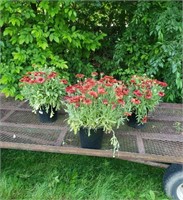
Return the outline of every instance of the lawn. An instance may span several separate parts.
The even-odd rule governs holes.
[[[163,191],[162,182],[162,177],[165,170],[158,168],[121,160],[105,158],[91,157],[75,155],[67,155],[51,153],[33,152],[28,151],[8,150],[3,149],[1,152],[1,168],[0,191],[0,199],[3,200],[81,200],[79,199],[88,200],[168,200]]]

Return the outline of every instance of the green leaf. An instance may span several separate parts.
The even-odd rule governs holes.
[[[54,36],[53,32],[52,35],[51,33],[49,37],[50,41],[53,41],[54,37]]]
[[[41,40],[37,42],[38,46],[45,50],[48,46],[48,43],[45,41],[41,41]]]
[[[40,7],[46,10],[49,8],[49,1],[42,1],[39,3],[39,7]]]
[[[4,42],[0,40],[0,47],[4,47]]]
[[[23,100],[25,98],[20,94],[19,94],[15,96],[15,100]]]
[[[56,41],[55,42],[59,43],[59,39],[58,36],[54,36],[54,38],[52,38]]]
[[[12,27],[7,27],[3,33],[4,36],[8,35],[12,36],[14,32],[14,28]]]
[[[43,34],[43,31],[42,31],[40,26],[38,26],[34,25],[33,28],[33,30],[31,32],[32,35],[37,38],[41,38]]]
[[[6,84],[11,80],[11,76],[3,75],[5,76],[2,76],[1,80],[0,78],[0,83],[2,84]]]
[[[151,200],[155,200],[156,199],[155,194],[151,189],[149,192],[150,198]]]
[[[73,33],[76,29],[75,25],[74,27],[73,25],[71,29]]]
[[[1,28],[4,24],[4,20],[1,16],[0,21],[0,26]]]

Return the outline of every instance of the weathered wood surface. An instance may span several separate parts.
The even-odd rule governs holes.
[[[73,147],[68,147],[60,146],[62,147],[55,146],[51,146],[39,145],[18,143],[4,142],[0,142],[0,148],[15,149],[25,150],[38,151],[56,153],[83,155],[88,156],[107,157],[111,158],[113,154],[112,154],[111,150],[100,150],[88,149]],[[158,155],[144,154],[136,153],[124,152],[120,151],[115,153],[115,157],[113,157],[117,159],[128,160],[137,160],[148,162],[148,161],[152,162],[169,163],[183,163],[183,158],[181,157],[162,156]]]

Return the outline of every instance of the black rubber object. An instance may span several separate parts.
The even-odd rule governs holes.
[[[178,187],[180,187],[180,185],[183,185],[183,165],[179,164],[171,164],[166,170],[164,175],[163,178],[163,185],[165,193],[174,200],[183,200],[182,195],[181,198],[177,191]]]

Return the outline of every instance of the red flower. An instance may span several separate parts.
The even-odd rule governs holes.
[[[135,83],[137,82],[133,79],[131,79],[130,81],[131,83]]]
[[[65,91],[68,93],[72,94],[73,93],[76,91],[75,87],[71,86],[67,86],[69,87],[66,87]]]
[[[96,72],[92,72],[91,76],[92,75],[93,76],[97,76],[99,74]]]
[[[92,100],[90,99],[86,99],[82,101],[84,102],[83,103],[88,105],[92,104]]]
[[[122,89],[122,87],[117,87],[115,90],[115,91],[117,98],[123,98],[123,94],[124,96]]]
[[[34,72],[34,76],[39,76],[42,75],[38,72]]]
[[[163,87],[167,87],[167,83],[165,82],[157,81],[157,83]]]
[[[85,94],[88,90],[88,86],[81,86],[77,88],[79,89],[79,91],[83,94]]]
[[[127,116],[131,116],[132,114],[128,112],[125,112],[124,115]]]
[[[135,104],[140,104],[141,102],[139,99],[133,98],[132,97],[131,102]]]
[[[108,104],[108,100],[106,99],[104,99],[103,102],[103,104],[107,105]]]
[[[83,98],[80,96],[73,96],[75,97],[71,97],[67,99],[69,102],[70,103],[76,103],[81,102],[79,101]]]
[[[114,79],[113,76],[109,76],[105,75],[104,78],[104,79],[109,81],[110,80]]]
[[[76,74],[76,78],[83,78],[84,76],[84,74]]]
[[[57,75],[57,73],[55,72],[51,72],[47,77],[48,79],[55,78]]]
[[[163,97],[165,95],[164,92],[160,92],[157,94],[161,97]]]
[[[76,108],[80,106],[80,103],[78,102],[74,104],[76,105],[75,106]]]
[[[139,90],[136,90],[133,92],[136,96],[141,97],[142,95],[142,94]]]
[[[152,92],[148,90],[146,93],[145,98],[147,99],[151,99],[152,97]]]
[[[98,94],[106,94],[107,93],[103,87],[98,87]]]
[[[129,91],[128,89],[125,89],[122,91],[124,95],[128,95]]]
[[[31,79],[27,82],[31,84],[36,83],[36,81],[32,79]]]
[[[19,80],[21,81],[19,82],[29,82],[30,80],[31,79],[27,76],[25,76]]]
[[[147,121],[147,116],[145,116],[142,120],[143,123],[146,123]]]
[[[117,106],[117,104],[113,102],[111,103],[112,105],[112,110],[114,110]]]
[[[64,84],[68,84],[68,81],[65,79],[61,79],[60,82]]]
[[[40,75],[46,74],[46,73],[41,71],[40,73],[39,71]]]
[[[36,79],[36,83],[44,83],[45,81],[46,80],[42,77],[40,77]]]
[[[98,96],[98,94],[94,91],[90,91],[87,93],[95,98],[99,97]]]
[[[110,87],[114,85],[111,83],[106,83],[105,86]]]
[[[93,79],[89,78],[85,81],[86,85],[90,86],[90,88],[94,87],[97,83],[97,81]]]
[[[118,99],[118,103],[122,105],[123,107],[125,105],[125,101],[121,99]]]
[[[110,79],[109,82],[112,83],[117,83],[118,81],[117,80],[113,78],[114,79]]]

